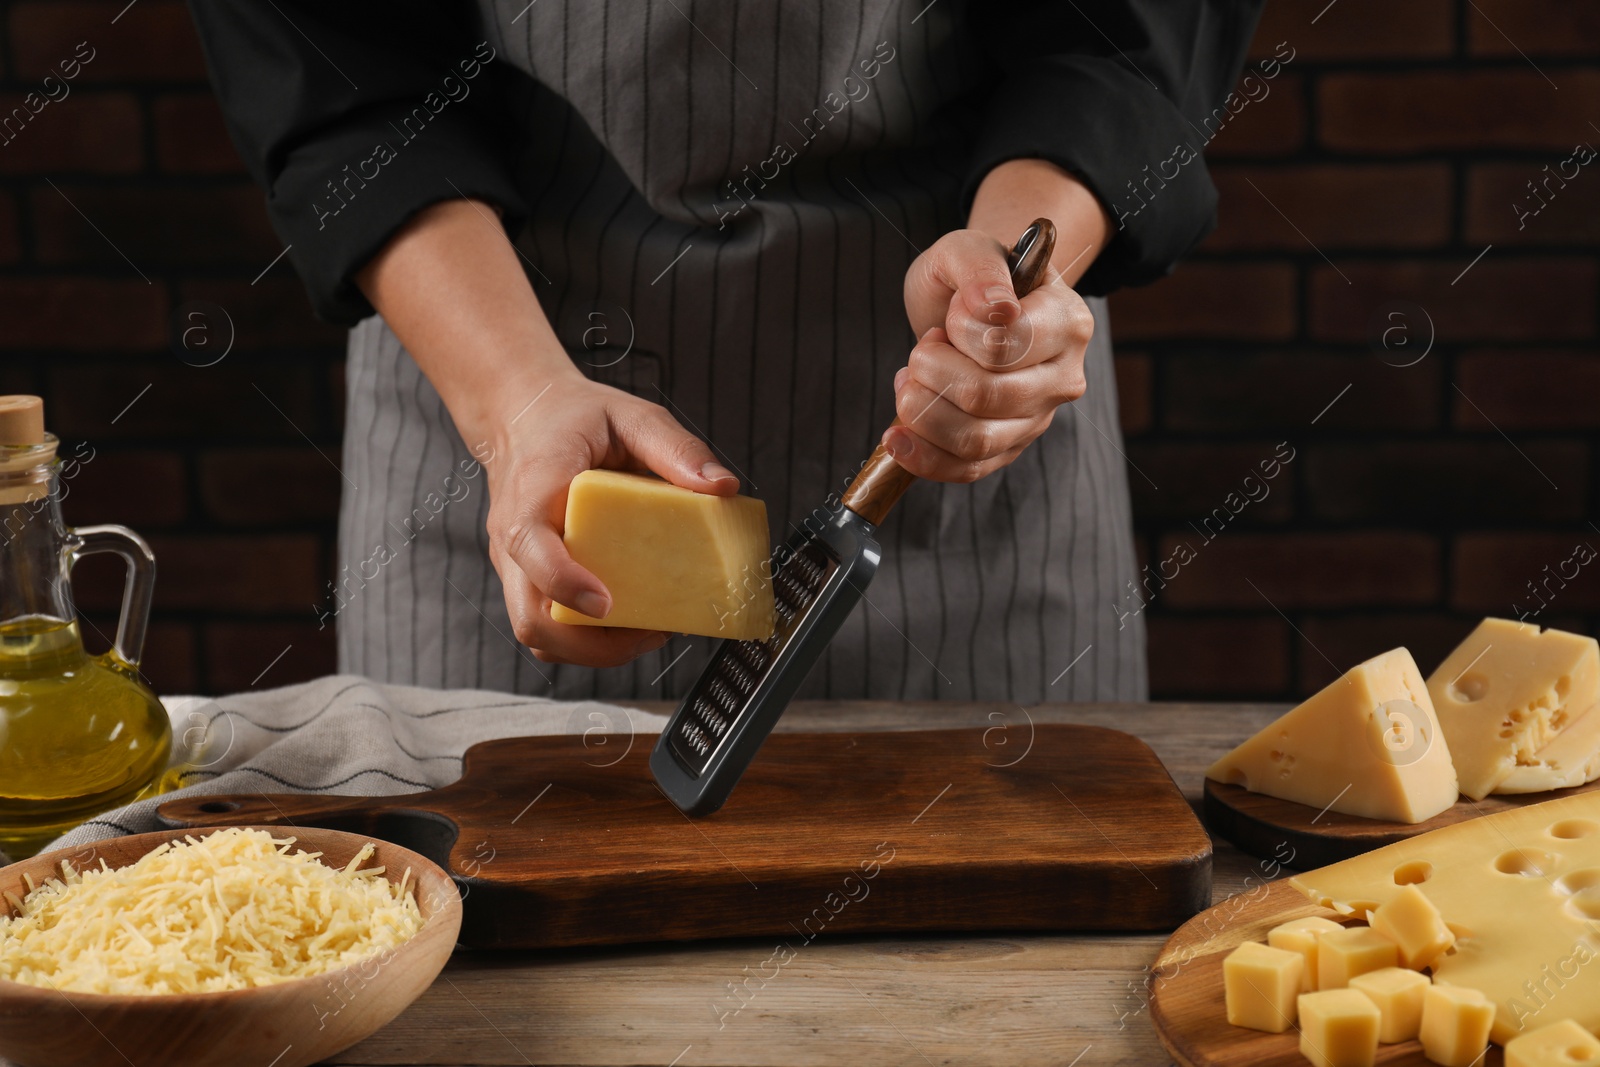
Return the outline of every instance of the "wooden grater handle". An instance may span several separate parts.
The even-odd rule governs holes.
[[[843,505],[875,526],[881,524],[895,504],[915,480],[915,476],[897,464],[884,446],[880,443],[851,483],[843,497]],[[1015,295],[1020,299],[1039,286],[1046,278],[1056,239],[1056,230],[1050,219],[1041,218],[1035,220],[1016,242],[1007,257]],[[897,416],[892,425],[900,425],[901,421]]]

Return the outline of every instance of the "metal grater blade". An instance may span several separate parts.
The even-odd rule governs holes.
[[[814,513],[825,521],[806,520],[816,528],[795,538],[773,555],[778,631],[768,642],[719,642],[697,682],[672,716],[649,757],[652,774],[664,794],[689,816],[715,812],[726,799],[806,677],[863,595],[882,558],[873,534],[916,477],[898,464],[882,442],[858,471],[833,511]],[[1057,230],[1049,219],[1039,218],[1023,233],[1007,257],[1016,296],[1025,297],[1048,277]]]
[[[825,521],[808,520],[813,529],[800,532],[772,555],[776,619],[775,636],[765,641],[719,641],[700,676],[678,707],[652,752],[650,763],[654,779],[674,804],[690,815],[708,814],[720,807],[822,652],[860,598],[882,557],[869,524],[843,506],[821,516]]]
[[[777,632],[765,641],[721,641],[673,723],[668,743],[685,768],[698,775],[702,773],[747,707],[809,606],[815,603],[828,578],[837,570],[838,562],[822,543],[811,537],[797,548],[786,546],[774,555],[787,557],[774,565],[773,582]]]

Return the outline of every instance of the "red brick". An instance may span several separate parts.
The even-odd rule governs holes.
[[[319,542],[313,535],[229,536],[157,534],[147,537],[157,560],[155,609],[165,614],[185,610],[252,615],[305,612],[309,618],[321,584],[325,581]],[[74,588],[79,604],[92,611],[116,612],[121,596],[121,568],[118,562],[86,561],[77,568],[80,572],[95,562],[92,582],[75,579]]]
[[[275,612],[304,612],[310,617],[324,580],[319,540],[312,535],[280,535],[235,537],[188,535],[160,535],[150,538],[159,566],[156,603],[160,610],[195,609],[253,615]]]
[[[1570,533],[1537,532],[1491,532],[1462,534],[1456,538],[1451,564],[1452,607],[1510,617],[1542,609],[1540,601],[1528,590],[1532,582],[1545,603],[1538,621],[1544,622],[1543,614],[1559,611],[1565,613],[1600,609],[1600,557],[1581,565],[1573,558],[1576,547],[1587,546],[1587,555],[1600,555],[1600,534],[1583,526]],[[1550,582],[1547,593],[1543,582]]]
[[[1340,151],[1412,154],[1423,151],[1457,149],[1475,151],[1492,148],[1535,149],[1568,149],[1588,128],[1592,102],[1600,93],[1600,70],[1555,70],[1559,92],[1537,72],[1524,66],[1499,70],[1332,74],[1322,77],[1319,90],[1320,139],[1323,146]]]
[[[1286,465],[1274,458],[1278,447],[1275,442],[1232,443],[1165,441],[1130,443],[1126,451],[1135,469],[1128,474],[1135,514],[1145,517],[1191,520],[1197,524],[1219,512],[1213,520],[1213,530],[1236,525],[1280,521],[1292,516],[1294,489],[1293,462]]]
[[[1258,353],[1174,353],[1163,359],[1161,401],[1165,426],[1170,430],[1259,432],[1277,428],[1296,431],[1315,430],[1390,428],[1400,425],[1415,431],[1440,425],[1439,385],[1442,364],[1440,359],[1427,359],[1407,368],[1387,365],[1371,352],[1350,355],[1312,352]]]
[[[81,65],[78,81],[203,81],[207,74],[196,33],[184,4],[175,0],[142,0],[129,6],[125,0],[27,0],[11,4],[9,39],[15,55],[16,75],[27,80],[39,79],[57,71],[60,64],[76,55],[79,44],[85,42],[94,49],[91,60]]]
[[[0,394],[18,394],[41,395],[40,379],[31,366],[24,365],[19,361],[0,361]],[[46,408],[48,417],[49,407],[47,403]]]
[[[1118,352],[1114,360],[1119,406],[1119,419],[1124,435],[1132,436],[1143,432],[1151,426],[1152,365],[1149,355]]]
[[[63,483],[67,495],[63,507],[68,521],[76,524],[121,523],[144,531],[181,524],[187,516],[187,488],[183,455],[177,451],[143,450],[118,452],[96,447],[76,469],[76,473]],[[76,454],[76,446],[62,451],[64,456]]]
[[[24,106],[22,93],[0,93],[0,173],[35,173],[69,171],[105,173],[126,173],[136,171],[142,166],[142,120],[137,101],[131,94],[75,91],[60,102],[49,103],[35,115]]]
[[[229,136],[216,98],[208,93],[163,95],[154,102],[153,113],[157,161],[162,170],[173,173],[232,174],[244,172],[245,168]]]
[[[329,447],[319,418],[315,370],[307,365],[254,366],[229,360],[212,367],[190,368],[167,355],[157,362],[57,362],[48,373],[48,406],[59,434],[96,442],[110,438],[175,438],[211,442],[277,441],[303,444],[302,432]]]
[[[9,193],[0,193],[0,264],[8,265],[17,262],[21,257],[21,244],[15,200]]]
[[[1272,341],[1284,339],[1294,334],[1297,302],[1294,267],[1281,264],[1228,264],[1201,262],[1181,266],[1173,275],[1146,287],[1118,291],[1111,299],[1111,335],[1119,341],[1173,338],[1224,338]]]
[[[1547,430],[1600,428],[1600,357],[1590,351],[1559,351],[1533,350],[1524,352],[1477,351],[1464,354],[1456,359],[1456,387],[1452,392],[1455,426],[1470,430]]]
[[[1589,467],[1587,445],[1572,441],[1526,441],[1515,447],[1496,436],[1491,440],[1392,441],[1374,444],[1331,444],[1310,446],[1304,464],[1307,493],[1315,517],[1337,521],[1373,520],[1462,523],[1500,520],[1519,521],[1581,519]]]
[[[192,625],[179,622],[153,621],[149,630],[140,670],[150,686],[160,695],[194,694],[201,691],[198,677],[195,636]]]
[[[1316,249],[1361,246],[1385,248],[1432,247],[1449,241],[1452,197],[1450,168],[1443,164],[1325,165],[1297,167],[1217,167],[1212,171],[1219,190],[1219,227],[1203,245],[1208,250],[1271,248],[1310,253]]]
[[[1257,97],[1220,129],[1203,148],[1207,159],[1287,155],[1303,147],[1306,139],[1307,127],[1304,80],[1297,74],[1282,73],[1270,82],[1269,94],[1260,98],[1260,89],[1252,89]]]
[[[1439,553],[1436,539],[1423,534],[1372,530],[1343,533],[1262,534],[1227,530],[1209,543],[1191,531],[1164,536],[1160,547],[1161,559],[1179,563],[1176,574],[1156,599],[1171,608],[1211,608],[1280,609],[1418,605],[1433,602],[1439,595]],[[1184,564],[1176,546],[1186,543],[1195,558]]]
[[[54,189],[36,190],[33,197],[37,254],[41,262],[56,264],[125,264],[122,254],[147,272],[150,266],[194,267],[203,264],[229,264],[260,269],[283,248],[270,227],[260,192],[250,185],[241,184],[223,188],[119,188],[61,187],[70,204]]]
[[[326,346],[331,350],[343,351],[347,335],[345,330],[319,321],[314,316],[304,288],[296,277],[264,278],[252,284],[244,281],[200,280],[182,283],[178,303],[201,300],[224,307],[233,326],[234,351],[250,351],[276,347]]]
[[[1501,255],[1492,249],[1474,266],[1470,255],[1443,262],[1365,262],[1336,260],[1339,268],[1315,267],[1311,278],[1309,326],[1313,338],[1346,342],[1370,341],[1376,332],[1374,316],[1391,300],[1408,300],[1424,307],[1439,337],[1479,340],[1560,339],[1587,338],[1595,333],[1595,293],[1597,278],[1594,260],[1572,257],[1531,258]]]
[[[1467,239],[1473,243],[1575,245],[1590,247],[1600,243],[1600,172],[1600,162],[1576,170],[1576,177],[1562,179],[1561,170],[1573,174],[1577,161],[1561,166],[1572,157],[1570,151],[1537,163],[1485,164],[1471,168],[1468,175],[1465,216]],[[1527,187],[1534,182],[1537,195]]]
[[[210,516],[227,525],[266,526],[313,522],[332,523],[336,520],[343,481],[334,464],[340,460],[336,449],[322,455],[312,448],[256,448],[211,452],[201,458],[199,483],[202,504]]]
[[[336,669],[335,629],[330,625],[319,630],[315,622],[275,622],[215,622],[205,626],[204,639],[206,686],[208,692],[223,694],[253,689],[268,689],[305,681],[333,673]]]
[[[1340,0],[1330,5],[1328,0],[1274,0],[1266,5],[1249,53],[1253,60],[1289,51],[1277,48],[1280,41],[1294,49],[1292,62],[1352,59],[1406,59],[1450,56],[1453,52],[1455,20],[1452,0],[1412,0],[1398,5],[1390,0]]]
[[[1524,55],[1553,55],[1591,58],[1600,48],[1600,9],[1591,4],[1571,3],[1566,0],[1474,0],[1467,11],[1468,47],[1474,55],[1499,56],[1521,59]],[[1559,84],[1563,79],[1553,74]]]
[[[158,347],[164,343],[167,311],[166,288],[136,279],[129,281],[54,277],[0,278],[0,348],[79,351],[130,351]]]
[[[1289,687],[1289,626],[1275,614],[1261,617],[1190,618],[1153,615],[1147,620],[1151,696],[1156,699],[1188,700],[1201,699],[1255,699],[1280,697]]]
[[[145,683],[159,695],[193,694],[199,692],[194,628],[186,623],[155,619],[150,624],[138,670]],[[80,613],[80,628],[84,636],[84,647],[94,655],[109,650],[117,625],[117,610],[113,608]],[[120,595],[122,570],[119,562],[94,556],[79,564],[74,573],[74,582],[90,580],[78,576],[97,564],[94,580],[105,582],[106,595],[114,600]]]
[[[1406,647],[1426,677],[1476,624],[1477,618],[1438,613],[1384,612],[1309,618],[1300,623],[1303,638],[1297,638],[1298,650],[1297,693],[1304,697],[1327,685],[1352,666],[1397,647]]]

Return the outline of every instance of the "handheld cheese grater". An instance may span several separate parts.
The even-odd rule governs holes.
[[[882,551],[872,535],[916,477],[900,467],[880,444],[848,487],[838,507],[816,509],[790,541],[774,550],[771,563],[776,612],[776,634],[765,641],[719,640],[701,674],[671,717],[651,754],[650,765],[655,781],[675,805],[689,815],[707,815],[721,807],[825,648],[862,597],[880,562]],[[1026,230],[1008,255],[1014,291],[1020,299],[1044,281],[1055,242],[1055,228],[1048,219],[1038,219]]]

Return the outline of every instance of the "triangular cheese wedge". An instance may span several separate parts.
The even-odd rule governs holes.
[[[1600,776],[1600,705],[1581,715],[1537,753],[1533,763],[1518,766],[1494,788],[1494,794],[1520,794],[1569,788],[1584,784]]]
[[[1600,645],[1592,638],[1506,619],[1485,618],[1428,678],[1428,689],[1454,760],[1462,793],[1476,800],[1488,795],[1520,765],[1533,764],[1539,752],[1584,711],[1600,700]]]
[[[1404,823],[1423,822],[1454,804],[1458,798],[1457,782],[1448,748],[1417,665],[1406,648],[1398,648],[1360,664],[1217,761],[1207,772],[1209,778],[1279,798],[1348,814]]]
[[[1311,901],[1360,919],[1413,884],[1427,897],[1458,937],[1453,949],[1430,965],[1436,983],[1479,990],[1497,1005],[1491,1038],[1502,1045],[1516,1033],[1569,1017],[1591,1031],[1600,1026],[1600,869],[1600,793],[1592,791],[1467,820],[1290,879]]]
[[[611,611],[601,620],[559,603],[551,604],[550,617],[555,623],[657,630],[742,640],[765,640],[774,634],[775,606],[765,504],[757,498],[701,494],[649,475],[601,469],[581,471],[570,483],[566,500],[564,543],[573,560],[599,578],[613,597]]]

